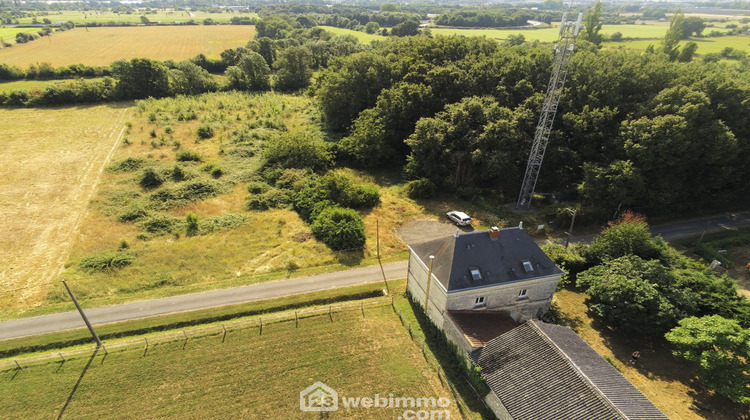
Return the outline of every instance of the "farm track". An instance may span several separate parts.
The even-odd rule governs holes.
[[[73,123],[63,135],[56,133],[48,138],[35,139],[33,150],[24,150],[25,156],[1,156],[25,161],[25,165],[5,168],[10,171],[22,171],[22,174],[12,174],[8,184],[0,184],[3,200],[0,204],[0,217],[10,229],[10,236],[0,240],[0,284],[4,290],[0,298],[0,303],[7,307],[24,308],[35,306],[44,301],[51,285],[62,271],[91,199],[96,190],[104,170],[120,142],[124,131],[123,124],[127,108],[111,111],[111,119],[89,126],[77,128]],[[17,144],[10,153],[21,149]]]

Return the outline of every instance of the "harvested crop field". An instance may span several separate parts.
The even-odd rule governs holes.
[[[227,49],[243,46],[254,37],[255,30],[253,26],[217,25],[201,26],[105,27],[89,28],[77,28],[64,32],[56,33],[47,39],[42,39],[9,48],[0,49],[0,62],[25,68],[34,63],[48,63],[55,67],[80,63],[95,66],[109,65],[113,61],[119,59],[129,59],[137,57],[164,60],[185,60],[202,53],[209,57],[218,58],[221,52]]]
[[[59,109],[28,109],[0,110],[0,136],[3,140],[0,156],[0,217],[3,221],[3,234],[0,239],[0,306],[9,309],[21,309],[35,306],[44,301],[51,282],[56,281],[92,195],[96,190],[100,175],[120,139],[124,115],[128,108],[124,105],[112,105]]]

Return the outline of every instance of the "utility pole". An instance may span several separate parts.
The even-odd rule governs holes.
[[[577,36],[582,26],[583,13],[579,13],[577,21],[567,21],[567,11],[563,15],[560,27],[560,41],[555,47],[555,56],[553,67],[540,117],[536,129],[533,143],[517,204],[518,208],[530,208],[530,204],[538,177],[554,120],[562,93],[566,78],[568,65],[574,50],[573,41]]]
[[[565,247],[567,248],[569,245],[570,239],[572,235],[575,219],[577,212],[576,210],[568,209],[570,208],[565,208],[566,212],[568,212],[568,214],[572,215],[572,218],[570,226],[568,232],[565,232],[567,236],[566,239]]]
[[[61,280],[76,307],[97,344],[97,349],[103,346],[102,343],[82,309],[72,292],[68,286],[65,280]]]

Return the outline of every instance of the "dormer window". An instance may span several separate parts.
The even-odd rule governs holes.
[[[477,267],[473,267],[469,269],[472,276],[472,279],[475,281],[480,281],[482,280],[482,276],[480,271]]]
[[[527,261],[522,261],[522,264],[525,272],[533,272],[534,270],[532,263],[530,261],[526,260]]]
[[[483,296],[475,298],[475,304],[474,306],[475,308],[485,306],[485,298],[486,297]]]

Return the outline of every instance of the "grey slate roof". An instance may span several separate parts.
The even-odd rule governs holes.
[[[532,320],[488,342],[484,348],[475,352],[471,355],[482,369],[489,385],[514,419],[666,419],[668,418],[625,378],[569,328],[544,323],[540,321]]]
[[[500,229],[499,238],[493,241],[490,236],[490,231],[477,231],[410,245],[410,247],[426,265],[429,265],[429,255],[434,255],[433,273],[448,292],[477,287],[489,286],[502,283],[563,274],[562,270],[557,267],[522,228]],[[469,270],[473,267],[478,267],[481,273],[481,280],[474,280]],[[523,266],[522,261],[529,261],[534,271],[527,271]]]

